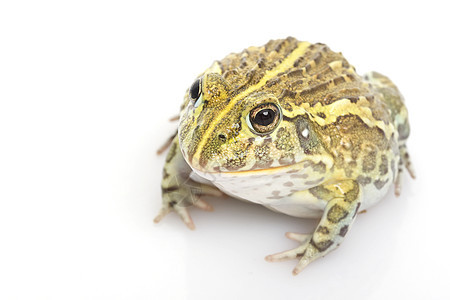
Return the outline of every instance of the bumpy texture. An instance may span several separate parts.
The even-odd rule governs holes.
[[[349,229],[358,211],[374,204],[384,196],[393,182],[396,186],[396,194],[400,194],[400,177],[404,164],[413,175],[405,143],[409,133],[408,114],[401,95],[396,87],[387,77],[374,72],[361,77],[340,53],[333,52],[325,44],[312,44],[289,38],[271,41],[261,47],[250,47],[239,53],[233,53],[216,62],[201,75],[187,91],[181,109],[178,133],[173,139],[163,172],[163,207],[155,222],[171,211],[176,211],[190,228],[194,227],[187,208],[192,205],[211,211],[210,206],[202,199],[202,195],[220,195],[225,193],[235,198],[259,203],[273,210],[297,217],[322,217],[314,233],[306,235],[289,233],[287,236],[300,242],[299,248],[266,257],[270,261],[296,258],[300,260],[294,271],[295,275],[309,263],[337,247]]]

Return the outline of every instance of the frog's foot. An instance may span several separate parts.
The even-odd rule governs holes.
[[[163,190],[163,206],[160,210],[159,214],[155,217],[154,222],[158,223],[169,213],[173,211],[178,214],[187,227],[192,230],[196,228],[193,222],[188,209],[191,205],[206,211],[213,211],[213,207],[208,202],[203,199],[204,196],[223,196],[224,194],[219,190],[207,185],[191,182],[190,185],[183,185],[175,188],[175,187],[169,189]]]
[[[402,184],[401,185],[402,176],[404,168],[406,168],[411,177],[415,180],[416,176],[410,157],[406,147],[406,145],[401,145],[399,151],[400,149],[400,159],[398,168],[398,172],[394,182],[395,188],[395,195],[398,196],[401,194],[401,190]]]
[[[297,265],[292,272],[294,276],[299,273],[310,263],[321,257],[325,256],[330,250],[327,249],[335,242],[331,240],[325,240],[321,242],[315,242],[313,238],[314,234],[307,234],[287,233],[286,236],[291,239],[299,242],[300,246],[296,248],[278,253],[266,256],[266,261],[273,262],[277,262],[289,260],[300,259]]]
[[[271,262],[295,259],[299,260],[297,266],[293,269],[293,274],[296,275],[304,269],[308,264],[325,255],[339,246],[348,231],[356,216],[361,203],[360,187],[355,181],[345,181],[338,183],[316,187],[310,190],[311,193],[328,202],[325,208],[324,213],[317,228],[313,234],[286,233],[287,237],[300,243],[298,247],[290,250],[267,256],[266,260]]]

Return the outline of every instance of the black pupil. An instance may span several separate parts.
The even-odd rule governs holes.
[[[190,88],[190,95],[191,99],[196,100],[200,97],[200,79],[197,79],[192,85]]]
[[[254,119],[254,122],[259,125],[264,126],[270,125],[274,121],[275,117],[275,112],[271,109],[263,109],[257,113]]]

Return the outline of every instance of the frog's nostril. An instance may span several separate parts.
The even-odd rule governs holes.
[[[222,134],[218,134],[218,139],[223,142],[225,142],[227,138],[227,136],[226,135],[221,133]]]

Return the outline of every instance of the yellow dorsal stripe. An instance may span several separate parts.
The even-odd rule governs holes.
[[[275,68],[266,72],[264,76],[257,84],[249,86],[246,90],[239,94],[233,99],[229,102],[227,106],[221,111],[205,132],[202,138],[197,147],[196,152],[193,158],[194,160],[199,158],[200,153],[204,146],[208,138],[213,131],[216,125],[234,106],[238,101],[244,98],[253,92],[259,89],[265,85],[267,81],[274,77],[279,73],[284,71],[291,67],[298,58],[305,54],[306,50],[311,44],[307,42],[301,42],[297,44],[297,48],[293,51]]]

